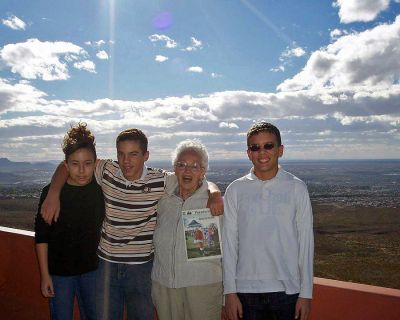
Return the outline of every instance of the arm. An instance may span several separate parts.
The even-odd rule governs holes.
[[[224,211],[224,207],[223,200],[221,193],[217,185],[214,183],[208,181],[208,185],[209,197],[207,204],[207,208],[210,208],[211,214],[214,216],[222,215]]]
[[[227,318],[230,320],[237,320],[243,317],[243,314],[242,305],[236,293],[233,293],[225,295],[225,306]]]
[[[223,273],[224,277],[223,281],[224,285],[225,303],[225,307],[228,318],[235,320],[242,317],[242,306],[236,292],[237,292],[236,283],[236,269],[238,257],[238,237],[237,214],[237,208],[235,192],[231,185],[227,190],[224,197],[225,207],[225,211],[223,229],[223,248],[224,252],[223,259]]]
[[[300,320],[307,320],[309,317],[311,309],[311,299],[303,298],[299,297],[296,304],[295,311],[295,319]]]
[[[53,297],[55,296],[54,291],[52,280],[48,269],[48,244],[46,243],[40,243],[36,244],[36,250],[39,264],[41,279],[41,292],[44,297]]]
[[[41,214],[44,220],[49,224],[51,224],[53,220],[57,221],[59,215],[60,207],[60,203],[59,198],[60,192],[63,186],[66,182],[68,177],[68,173],[66,168],[62,161],[58,166],[54,174],[53,175],[51,183],[48,194],[42,205],[41,210]]]
[[[50,297],[54,296],[54,290],[52,280],[48,268],[48,249],[49,235],[51,227],[45,222],[40,214],[40,212],[43,202],[46,197],[48,193],[49,186],[47,186],[42,189],[38,206],[38,211],[35,217],[35,229],[34,227],[35,234],[36,250],[39,266],[41,278],[41,291],[44,297]]]
[[[221,309],[221,315],[220,319],[223,320],[229,320],[229,319],[226,312],[225,305],[223,305]]]
[[[299,256],[300,286],[300,294],[296,306],[295,319],[302,320],[307,320],[309,316],[311,308],[311,303],[313,284],[313,264],[314,250],[313,227],[313,220],[311,203],[306,186],[302,184],[303,185],[298,185],[297,196],[296,221],[297,225],[299,246]]]

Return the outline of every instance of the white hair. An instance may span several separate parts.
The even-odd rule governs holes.
[[[200,140],[194,139],[192,140],[188,139],[179,143],[174,151],[173,150],[172,157],[172,164],[175,165],[178,160],[183,153],[190,152],[190,151],[194,152],[199,155],[199,156],[201,160],[201,166],[205,168],[207,171],[208,167],[208,163],[209,157],[208,152],[205,146]]]

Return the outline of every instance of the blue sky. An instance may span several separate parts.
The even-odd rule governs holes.
[[[255,0],[130,1],[126,0],[104,1],[13,1],[3,0],[0,6],[0,156],[16,160],[35,160],[61,159],[60,142],[70,124],[85,120],[96,135],[98,152],[103,157],[115,157],[114,139],[119,132],[129,127],[139,127],[149,136],[151,159],[167,159],[177,142],[187,138],[198,138],[207,145],[212,159],[245,158],[245,133],[254,121],[267,120],[281,128],[286,159],[321,159],[400,158],[400,15],[400,0],[277,1]]]

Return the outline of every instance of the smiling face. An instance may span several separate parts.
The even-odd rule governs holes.
[[[117,147],[117,155],[118,163],[122,172],[124,176],[127,180],[132,181],[136,180],[140,178],[142,174],[144,166],[144,162],[148,160],[149,152],[147,151],[143,153],[141,148],[139,142],[131,140],[126,140],[118,142]]]
[[[188,151],[181,154],[177,160],[175,164],[182,163],[186,163],[186,166],[182,165],[175,165],[175,173],[178,181],[180,193],[181,197],[184,199],[193,192],[198,189],[203,178],[205,173],[205,169],[201,165],[201,158],[199,154],[193,151]]]
[[[263,180],[267,180],[271,179],[277,175],[278,169],[278,160],[283,154],[283,145],[278,146],[277,138],[275,134],[268,132],[261,132],[254,135],[249,138],[249,145],[257,145],[261,147],[259,151],[255,151],[247,150],[248,157],[253,164],[254,168],[254,173],[259,179]],[[264,150],[264,145],[269,143],[275,144],[273,148],[269,150]]]
[[[84,186],[90,183],[92,179],[95,166],[95,157],[92,151],[85,148],[81,148],[69,155],[67,159],[64,163],[68,171],[69,175],[67,182],[68,184],[78,186]]]

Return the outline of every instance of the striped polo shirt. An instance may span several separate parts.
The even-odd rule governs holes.
[[[123,175],[117,162],[110,160],[99,160],[96,166],[95,174],[97,181],[102,188],[104,194],[106,213],[102,228],[101,237],[98,249],[98,254],[100,258],[110,262],[132,264],[138,264],[145,263],[153,259],[154,252],[153,241],[153,235],[156,224],[158,200],[163,196],[166,188],[168,173],[160,169],[144,168],[141,178],[134,181],[128,181]]]

